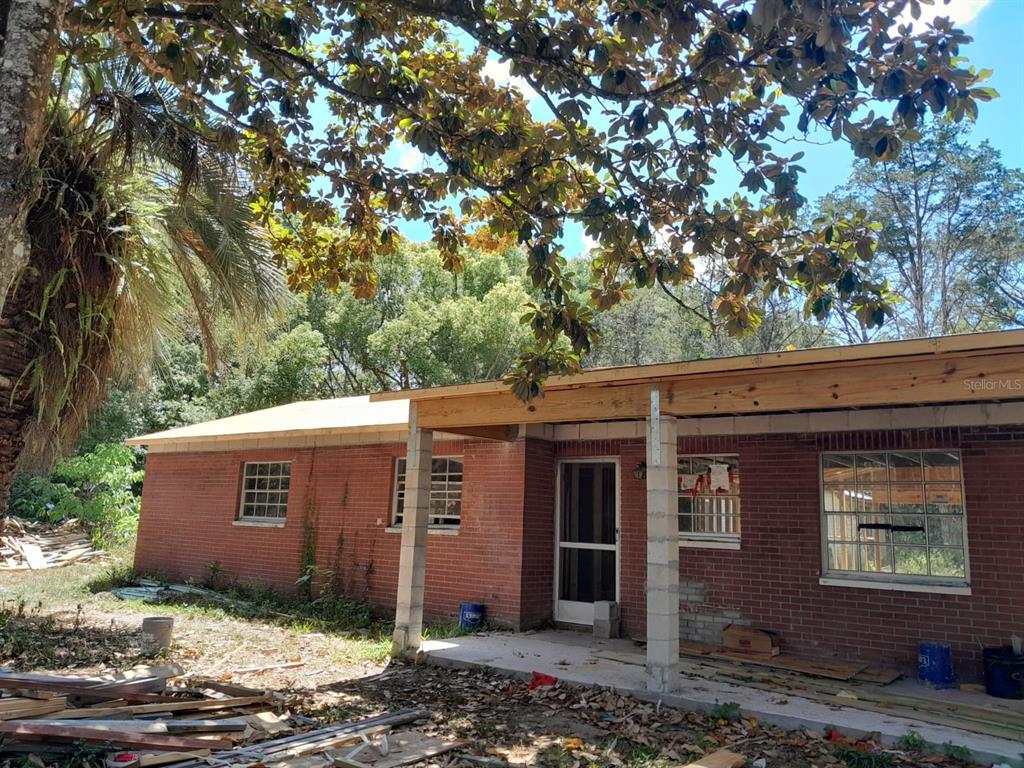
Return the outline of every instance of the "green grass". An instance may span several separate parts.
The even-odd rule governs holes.
[[[152,603],[137,599],[121,600],[111,595],[111,590],[136,583],[137,575],[132,566],[133,548],[130,544],[108,552],[110,559],[38,571],[14,572],[0,596],[8,614],[20,614],[11,631],[17,624],[19,643],[31,626],[57,614],[57,628],[51,628],[50,637],[62,627],[67,630],[69,621],[85,612],[91,614],[118,615],[130,620],[155,613],[181,618],[225,622],[223,631],[228,639],[232,631],[229,622],[280,628],[282,645],[308,634],[319,633],[342,642],[340,653],[349,662],[382,662],[390,655],[393,625],[374,616],[368,606],[339,596],[324,595],[310,599],[300,595],[291,595],[267,586],[240,584],[224,585],[217,589],[217,597],[184,593],[164,602]],[[456,622],[426,626],[423,637],[431,640],[463,635]],[[25,659],[34,658],[42,668],[60,659],[46,657],[19,644],[11,656],[22,654]]]
[[[836,757],[848,768],[889,768],[894,764],[891,756],[882,752],[867,752],[847,747],[840,747],[835,750]]]
[[[897,748],[904,751],[919,753],[926,751],[930,746],[929,742],[916,731],[909,731],[899,738],[896,743]]]
[[[739,704],[735,702],[724,702],[718,704],[711,710],[710,715],[712,719],[724,721],[728,723],[738,722],[742,718],[741,708]]]

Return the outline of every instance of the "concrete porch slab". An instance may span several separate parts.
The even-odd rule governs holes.
[[[594,655],[601,652],[636,653],[638,649],[629,639],[596,640],[587,634],[563,631],[542,631],[521,633],[487,633],[424,642],[422,649],[429,663],[459,667],[486,667],[510,675],[527,677],[534,671],[550,674],[566,682],[614,689],[619,692],[681,708],[706,712],[723,702],[737,702],[746,716],[789,730],[804,728],[821,732],[827,725],[836,725],[844,734],[856,738],[875,732],[886,745],[913,730],[929,742],[940,745],[949,742],[970,749],[977,761],[985,764],[1002,763],[1018,766],[1024,752],[1023,743],[911,719],[880,714],[842,706],[839,702],[826,704],[787,694],[783,695],[698,677],[687,677],[685,661],[680,665],[681,679],[678,689],[668,694],[651,694],[645,688],[646,674],[643,666]],[[941,695],[972,696],[952,690]],[[916,686],[918,696],[923,689]]]

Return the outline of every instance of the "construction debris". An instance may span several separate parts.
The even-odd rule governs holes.
[[[126,673],[92,677],[0,672],[0,756],[36,756],[35,764],[45,764],[44,757],[84,745],[107,753],[108,763],[129,768],[164,765],[182,768],[206,767],[213,756],[219,766],[263,765],[289,768],[338,765],[343,754],[335,751],[362,743],[361,748],[372,746],[380,759],[370,763],[377,768],[402,765],[455,748],[459,742],[443,742],[412,731],[389,735],[390,729],[430,717],[429,711],[408,709],[353,722],[310,728],[311,719],[286,714],[282,696],[235,684],[199,678],[172,685],[170,681],[183,673],[178,664],[139,667]]]
[[[67,565],[73,563],[105,557],[105,551],[94,548],[87,534],[79,530],[79,520],[70,520],[56,527],[43,523],[6,518],[0,537],[0,570],[36,570]]]
[[[703,757],[695,762],[690,763],[682,768],[739,768],[746,763],[746,758],[728,750],[723,749]]]

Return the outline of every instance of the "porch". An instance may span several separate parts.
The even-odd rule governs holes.
[[[887,686],[845,686],[842,696],[794,695],[794,691],[809,681],[804,675],[788,676],[789,688],[780,685],[773,691],[763,684],[764,676],[746,666],[739,667],[750,674],[749,684],[710,674],[700,660],[684,657],[674,670],[679,680],[669,692],[660,693],[648,691],[644,650],[628,639],[597,640],[584,633],[554,630],[522,633],[485,633],[425,642],[422,649],[428,663],[463,668],[483,667],[513,676],[528,678],[535,671],[551,675],[566,683],[604,688],[688,710],[708,712],[720,703],[739,703],[744,717],[791,730],[822,732],[829,725],[837,725],[844,735],[856,738],[874,733],[883,744],[892,744],[912,730],[934,745],[950,743],[969,748],[978,762],[1017,764],[1024,738],[1024,701],[1010,701],[958,690],[935,691],[912,680],[902,680]],[[986,712],[993,722],[1004,723],[1008,735],[1001,737],[943,723],[942,711]],[[878,706],[879,712],[863,708],[881,697],[905,703],[897,707]],[[917,702],[918,716],[907,706],[906,702]],[[1008,737],[1018,731],[1019,738]]]
[[[741,601],[753,624],[777,629],[806,652],[824,638],[847,638],[830,652],[905,652],[926,637],[949,635],[950,610],[972,611],[988,623],[958,623],[960,651],[977,648],[976,634],[1007,640],[997,616],[1014,612],[995,576],[1000,569],[1016,571],[1015,558],[969,573],[963,513],[959,429],[976,430],[963,443],[971,457],[982,456],[985,440],[1010,442],[1024,419],[1024,390],[1012,385],[1024,359],[1024,332],[1018,331],[585,372],[547,380],[544,396],[523,404],[500,382],[372,395],[371,401],[409,398],[409,431],[394,643],[395,654],[413,653],[420,647],[429,528],[433,504],[432,467],[434,434],[442,432],[485,440],[549,445],[557,482],[523,467],[525,504],[507,546],[518,553],[519,605],[543,591],[552,598],[547,616],[530,616],[515,626],[539,626],[545,618],[576,625],[592,624],[594,602],[619,602],[628,635],[645,638],[646,688],[654,693],[676,691],[681,628],[708,582],[715,614],[697,611],[696,622],[728,623],[739,616],[731,602]],[[848,519],[821,515],[820,456],[864,450],[911,450],[913,467],[921,466],[920,449],[951,449],[948,490],[930,504],[953,533],[935,537],[936,555],[954,559],[933,572],[916,564],[893,569],[889,533],[897,527],[923,537],[924,521],[892,518],[886,490],[870,496],[881,501],[850,525],[826,535],[819,532]],[[734,534],[729,541],[698,541],[681,550],[683,519],[680,488],[699,490],[695,466],[680,466],[680,447],[696,447],[684,454],[714,454],[707,479],[716,496],[715,532]],[[976,519],[983,532],[1015,513],[983,494],[986,470],[1014,458],[1004,451],[975,466]],[[750,493],[740,547],[737,506],[724,506],[717,493],[738,484],[737,469]],[[859,489],[837,485],[837,498],[861,498]],[[852,545],[883,545],[852,561]],[[874,459],[884,466],[907,459],[901,454]],[[852,622],[844,622],[845,604],[859,610]],[[573,462],[586,462],[587,477],[572,471]],[[565,494],[565,488],[592,488],[587,494]],[[681,585],[680,570],[699,578]],[[1007,382],[1007,386],[978,387],[977,382]],[[737,453],[737,447],[741,469],[723,455]],[[902,505],[923,510],[923,499]],[[832,513],[851,511],[833,502]]]

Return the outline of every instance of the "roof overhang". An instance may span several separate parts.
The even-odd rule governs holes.
[[[571,376],[552,377],[545,385],[545,395],[527,403],[518,400],[502,381],[468,385],[377,394],[370,401],[408,399],[416,404],[416,423],[422,428],[451,431],[497,425],[605,421],[645,418],[649,415],[652,386],[659,388],[661,414],[682,417],[697,417],[800,412],[826,410],[1024,400],[1024,329],[1018,330],[817,349],[636,367],[598,369]]]

